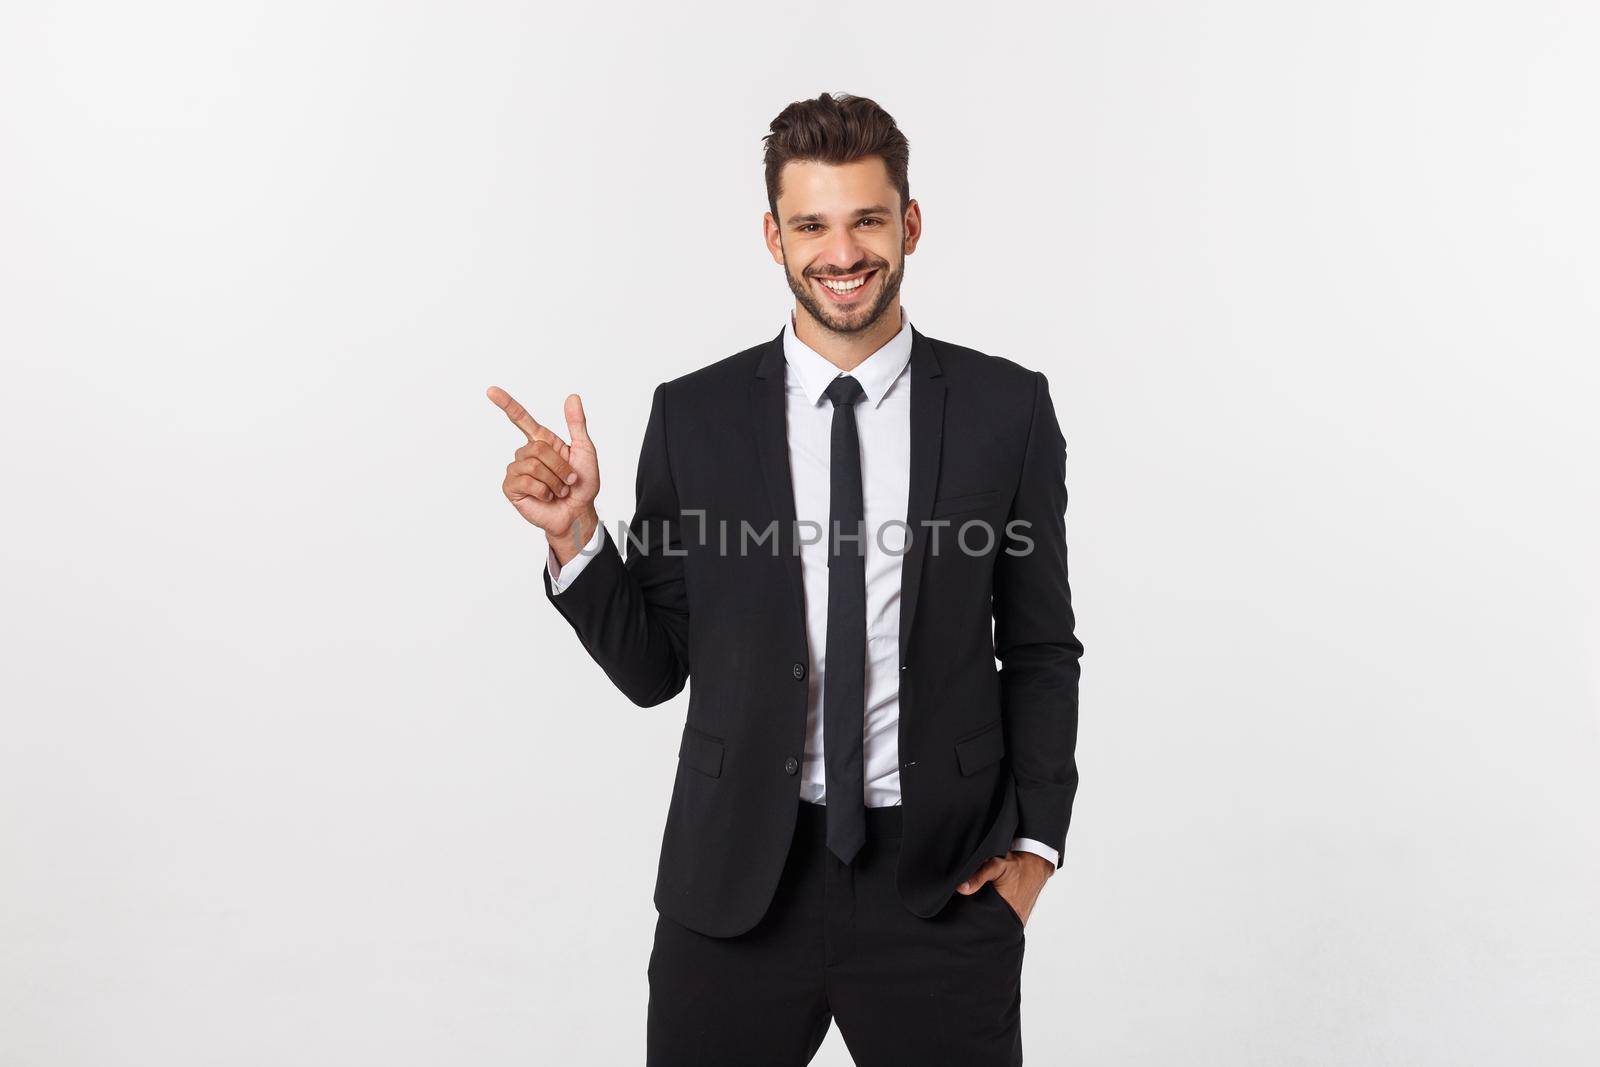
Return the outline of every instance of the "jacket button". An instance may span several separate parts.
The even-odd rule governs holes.
[[[786,774],[792,775],[796,774],[799,767],[799,761],[795,758],[791,756],[785,760],[784,767]]]
[[[805,665],[799,662],[795,662],[792,666],[792,674],[795,679],[802,679],[805,675]]]

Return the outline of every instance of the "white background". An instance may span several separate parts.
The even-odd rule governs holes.
[[[543,540],[499,495],[517,433],[482,395],[498,382],[554,423],[566,392],[583,394],[603,464],[602,518],[625,520],[652,386],[777,333],[790,298],[760,243],[760,135],[785,103],[829,89],[877,97],[907,131],[927,236],[909,264],[903,298],[919,329],[1045,370],[1069,444],[1069,539],[1084,655],[1079,796],[1065,860],[1029,925],[1023,1003],[1029,1063],[1097,1065],[1588,1065],[1600,1059],[1600,760],[1597,477],[1600,13],[1582,2],[1080,3],[1042,7],[772,4],[42,3],[21,0],[0,13],[0,486],[5,516],[0,548],[0,1059],[7,1067],[642,1063],[653,878],[684,704],[635,709],[607,684],[540,590]],[[849,1062],[836,1030],[816,1062]]]

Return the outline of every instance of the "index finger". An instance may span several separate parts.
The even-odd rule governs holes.
[[[490,386],[486,394],[527,437],[530,443],[540,439],[537,434],[543,429],[525,408],[506,391],[496,386]]]

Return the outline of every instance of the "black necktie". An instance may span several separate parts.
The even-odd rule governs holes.
[[[855,406],[865,393],[853,376],[839,376],[828,387],[825,393],[834,406],[831,430],[828,602],[823,701],[826,827],[826,846],[843,863],[849,864],[866,840],[863,750],[866,652],[866,601],[863,485]]]

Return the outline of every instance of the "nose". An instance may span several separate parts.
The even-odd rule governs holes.
[[[855,231],[852,226],[841,230],[836,229],[830,236],[822,255],[822,262],[838,272],[849,272],[858,267],[864,262],[863,250],[855,238]]]

